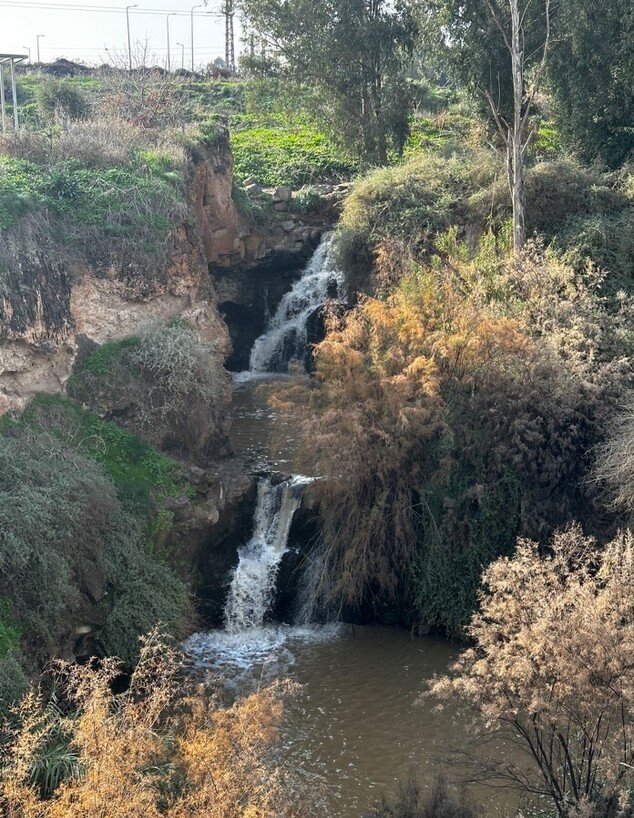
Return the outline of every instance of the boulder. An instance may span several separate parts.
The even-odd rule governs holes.
[[[282,202],[287,203],[291,201],[292,195],[292,189],[287,186],[280,186],[275,189],[273,196],[273,202]]]

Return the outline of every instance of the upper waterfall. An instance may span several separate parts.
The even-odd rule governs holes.
[[[250,371],[259,373],[268,372],[282,372],[286,370],[289,362],[294,361],[304,362],[308,349],[308,322],[312,315],[325,303],[329,296],[337,296],[344,282],[343,273],[336,268],[332,252],[333,234],[328,232],[324,237],[299,278],[288,293],[283,297],[275,313],[269,321],[265,331],[254,343],[250,357]]]

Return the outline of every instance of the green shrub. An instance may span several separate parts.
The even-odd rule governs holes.
[[[357,182],[345,203],[336,238],[339,261],[348,276],[353,289],[366,287],[376,251],[383,243],[401,242],[423,257],[428,257],[435,249],[434,240],[437,235],[446,231],[451,224],[463,224],[469,217],[473,223],[474,233],[479,236],[504,207],[508,194],[502,185],[491,195],[479,196],[482,189],[490,191],[502,170],[488,154],[456,154],[446,157],[433,152],[414,154],[401,165],[374,170]]]
[[[0,597],[3,601],[0,635],[10,649],[4,658],[17,654],[18,640],[27,653],[29,666],[42,664],[58,650],[63,640],[71,639],[74,625],[92,615],[102,626],[102,648],[132,661],[138,648],[138,635],[161,620],[174,633],[181,633],[190,606],[185,586],[147,545],[147,508],[129,500],[122,477],[134,469],[149,483],[154,480],[152,495],[157,501],[174,487],[174,463],[158,456],[138,441],[145,458],[133,464],[128,433],[108,437],[113,425],[87,416],[82,427],[81,410],[73,412],[63,400],[42,398],[19,422],[4,422],[0,437]],[[15,663],[4,664],[8,681],[15,685],[17,674]],[[101,460],[119,481],[116,488],[97,460]],[[87,613],[87,600],[98,603],[94,613]],[[123,440],[129,447],[116,447]],[[11,622],[5,617],[10,608]]]
[[[19,644],[20,632],[13,621],[9,601],[0,597],[0,658],[17,648]]]
[[[28,685],[27,677],[17,656],[12,652],[0,657],[0,717],[9,715],[10,708],[22,697],[26,690]]]
[[[319,210],[324,203],[324,197],[315,187],[309,185],[301,188],[293,194],[292,205],[292,209],[296,212],[302,214],[309,214]]]
[[[62,79],[47,78],[37,86],[35,93],[38,106],[44,120],[57,112],[61,112],[73,119],[82,119],[88,115],[89,109],[87,101],[83,94],[70,81]]]
[[[91,459],[100,465],[114,485],[121,501],[145,515],[154,517],[166,497],[187,494],[190,485],[176,476],[177,464],[171,459],[159,453],[139,437],[116,424],[85,411],[75,403],[58,396],[42,394],[36,397],[29,405],[19,420],[18,427],[44,429],[65,445],[70,446],[83,456]]]
[[[375,170],[357,182],[346,202],[337,232],[337,244],[340,263],[349,275],[352,287],[366,288],[379,248],[400,243],[406,245],[414,257],[425,260],[442,250],[438,240],[451,225],[458,226],[473,248],[489,229],[503,235],[511,212],[504,165],[490,154],[462,149],[445,158],[435,150],[413,154],[401,165]],[[582,167],[563,156],[556,160],[539,162],[528,168],[526,177],[527,197],[526,221],[529,235],[535,233],[560,252],[581,272],[589,261],[609,272],[608,285],[613,291],[623,286],[630,287],[634,279],[634,256],[632,245],[634,203],[627,187],[627,176],[618,177]]]

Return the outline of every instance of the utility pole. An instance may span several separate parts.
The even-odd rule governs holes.
[[[37,59],[38,65],[40,62],[40,47],[39,43],[40,39],[41,38],[46,36],[43,34],[40,34],[36,35],[36,41]]]
[[[233,20],[234,14],[234,9],[233,0],[225,0],[224,7],[222,13],[225,17],[225,68],[233,73],[235,70],[235,57],[234,34]]]
[[[128,47],[129,69],[130,73],[132,70],[132,62],[131,41],[130,30],[129,9],[138,7],[138,3],[133,5],[129,5],[125,7],[126,17],[127,37]]]
[[[168,13],[166,16],[166,21],[167,43],[167,71],[170,72],[171,70],[171,65],[170,42],[170,37],[169,20],[170,16],[174,16],[175,13]]]
[[[184,68],[184,54],[185,48],[184,44],[180,43],[175,43],[180,46],[181,46],[181,70],[185,69]]]
[[[202,4],[197,4],[192,7],[190,11],[191,31],[191,66],[192,74],[194,71],[194,9],[201,7]]]

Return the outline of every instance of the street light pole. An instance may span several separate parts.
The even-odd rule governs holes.
[[[129,71],[132,72],[132,64],[131,41],[130,30],[129,9],[138,7],[138,3],[133,5],[129,5],[125,7],[126,16],[127,38],[128,45],[129,67]]]
[[[38,64],[40,63],[40,47],[39,43],[40,39],[41,38],[46,36],[43,34],[37,34],[36,37],[37,60]]]
[[[191,24],[191,66],[192,74],[194,71],[194,9],[201,7],[202,4],[197,4],[191,8],[190,14]]]
[[[184,55],[185,45],[181,43],[177,43],[177,45],[181,46],[181,70],[185,69],[184,68]]]
[[[22,48],[24,48],[28,51],[28,55],[29,65],[31,62],[31,51],[30,47],[26,46],[22,46]]]
[[[174,16],[174,13],[170,13],[166,15],[167,46],[167,69],[169,73],[171,70],[171,64],[170,43],[170,37],[169,20],[170,16]]]

